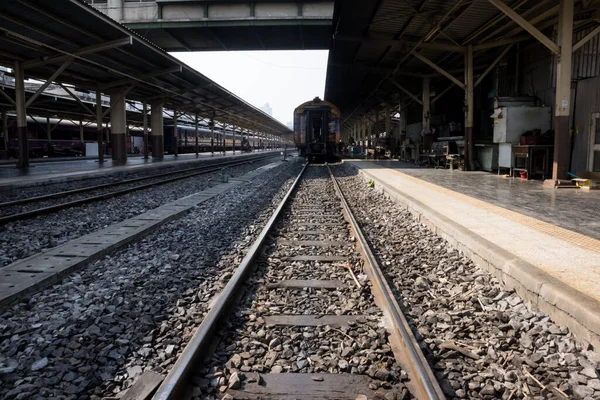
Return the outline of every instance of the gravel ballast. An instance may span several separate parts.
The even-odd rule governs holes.
[[[35,295],[28,301],[0,311],[0,398],[15,399],[43,399],[47,398],[92,399],[116,396],[129,387],[140,374],[149,369],[164,374],[175,361],[179,351],[184,347],[210,306],[212,297],[221,290],[285,192],[301,168],[299,162],[290,162],[265,172],[254,179],[204,203],[183,217],[160,227],[156,232],[122,250],[107,256],[65,279],[62,283]]]
[[[221,183],[223,172],[217,171],[205,175],[201,175],[168,183],[120,196],[61,210],[48,215],[44,215],[31,219],[7,223],[1,226],[3,233],[0,237],[0,266],[5,266],[13,262],[44,250],[49,249],[110,225],[138,215],[174,200],[206,189]],[[259,167],[273,162],[276,158],[258,161],[225,169],[224,172],[230,176],[235,177],[245,174]]]
[[[600,399],[600,354],[583,347],[566,328],[557,326],[545,315],[530,311],[514,291],[504,288],[497,279],[475,265],[467,258],[416,220],[396,203],[370,187],[367,181],[353,167],[342,165],[333,169],[358,221],[372,245],[390,284],[396,291],[397,297],[405,304],[408,318],[448,398],[492,399],[549,398]]]
[[[369,380],[368,386],[356,389],[374,392],[382,399],[402,399],[409,395],[404,383],[409,377],[395,360],[383,320],[383,312],[376,306],[367,277],[361,274],[362,262],[355,246],[326,167],[322,166],[309,166],[292,200],[271,233],[255,272],[246,283],[247,288],[242,299],[217,334],[219,342],[214,353],[194,371],[189,392],[193,400],[229,398],[228,390],[243,389],[245,384],[262,380],[259,374],[304,373],[317,380],[319,374],[344,374],[361,375]],[[298,316],[315,315],[320,319],[335,316],[356,316],[347,324],[313,326],[268,324],[268,318],[289,317],[296,321]],[[286,280],[306,280],[340,281],[336,289],[312,288],[282,288],[277,286]],[[291,260],[298,256],[337,256],[346,261],[340,262]],[[339,242],[343,240],[342,245],[324,246],[297,244],[298,240]],[[327,223],[340,224],[317,235],[308,232],[324,228]],[[363,282],[359,289],[347,268],[354,270]],[[366,394],[357,391],[357,399]],[[274,393],[267,398],[277,398]]]

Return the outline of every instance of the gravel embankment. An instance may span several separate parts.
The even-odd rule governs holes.
[[[39,252],[59,245],[110,225],[135,216],[174,200],[206,189],[221,183],[222,172],[214,172],[205,175],[201,175],[134,192],[121,196],[66,209],[47,215],[21,221],[10,222],[2,226],[3,233],[0,237],[0,267]],[[228,168],[224,172],[234,177],[245,174],[259,167],[277,160],[274,158]]]
[[[407,308],[407,316],[418,335],[425,353],[449,398],[492,399],[516,399],[525,398],[548,399],[600,399],[600,354],[583,348],[566,328],[557,326],[547,316],[534,312],[530,312],[516,293],[505,288],[487,272],[479,268],[445,241],[434,234],[391,200],[375,190],[369,188],[365,179],[358,176],[353,167],[339,165],[334,171],[354,213],[375,251],[391,285]]]
[[[164,372],[176,361],[177,352],[183,348],[206,313],[212,298],[222,287],[234,270],[300,169],[301,163],[292,162],[263,173],[252,182],[235,188],[199,206],[186,215],[159,228],[155,233],[121,250],[98,261],[65,279],[62,283],[35,295],[31,299],[0,312],[0,399],[42,399],[54,397],[69,399],[97,399],[119,395],[145,370]],[[182,195],[183,186],[176,192]]]

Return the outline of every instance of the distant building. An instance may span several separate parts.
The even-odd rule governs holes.
[[[293,121],[288,121],[286,124],[288,128],[290,128],[292,131],[294,126],[293,124]]]
[[[264,105],[260,107],[260,111],[261,110],[271,116],[272,116],[273,109],[272,108],[269,104],[270,103],[265,103]]]

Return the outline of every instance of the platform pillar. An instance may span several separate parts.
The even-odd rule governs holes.
[[[197,158],[199,154],[199,145],[198,132],[198,128],[199,118],[197,112],[195,115],[195,128],[194,132],[195,142],[195,154]]]
[[[6,155],[8,159],[8,147],[9,143],[8,130],[8,126],[7,111],[4,109],[2,109],[2,129],[4,145],[4,150],[7,152]]]
[[[234,155],[236,151],[235,148],[235,133],[236,128],[235,125],[232,125],[232,141],[233,153]]]
[[[215,125],[214,118],[214,114],[213,112],[213,116],[210,121],[211,129],[211,156],[215,155],[214,154],[214,142],[215,138],[214,131],[214,123]]]
[[[429,148],[429,142],[431,137],[430,118],[430,78],[425,78],[422,82],[422,101],[423,105],[422,122],[422,143],[423,149]]]
[[[29,168],[29,157],[28,144],[27,129],[24,82],[24,71],[20,62],[16,60],[14,69],[15,85],[15,95],[17,128],[18,148],[18,157],[17,168]]]
[[[173,109],[173,138],[172,136],[173,144],[173,151],[174,157],[178,157],[178,151],[179,139],[177,130],[178,118],[177,111]]]
[[[226,131],[227,125],[225,124],[223,124],[222,131],[222,142],[223,146],[222,149],[224,156],[226,153]]]
[[[111,133],[110,135],[112,147],[112,159],[116,161],[123,162],[127,161],[126,142],[126,110],[125,91],[122,89],[118,89],[110,93],[110,99],[111,107],[110,111],[111,129]]]
[[[385,122],[386,140],[389,144],[390,148],[390,154],[392,154],[394,146],[394,139],[391,134],[391,108],[390,106],[386,104],[385,109]]]
[[[471,171],[475,170],[474,157],[473,128],[474,112],[474,82],[473,59],[473,46],[469,45],[465,54],[465,163],[466,169]]]
[[[148,107],[146,102],[144,100],[142,108],[143,130],[143,145],[144,149],[143,152],[143,157],[146,161],[148,158],[149,153],[148,150],[149,145],[148,140],[148,119],[147,121],[148,113]]]
[[[98,151],[98,159],[99,163],[104,163],[104,151],[103,140],[104,142],[103,133],[103,114],[102,109],[101,94],[100,90],[96,90],[96,114],[97,134],[96,139],[97,137]]]
[[[570,148],[569,143],[569,124],[571,89],[572,42],[573,28],[574,0],[561,0],[559,8],[558,41],[557,43],[560,48],[560,52],[557,57],[556,79],[555,112],[555,130],[554,153],[552,175],[552,180],[555,181],[568,178]]]
[[[161,160],[164,158],[163,115],[163,105],[162,101],[151,104],[151,130],[152,158],[156,160]]]

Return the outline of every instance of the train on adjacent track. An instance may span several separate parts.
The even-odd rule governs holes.
[[[87,124],[80,126],[72,122],[50,118],[49,123],[51,131],[51,140],[48,139],[46,128],[38,121],[28,118],[28,142],[29,154],[31,158],[53,157],[86,156],[86,144],[93,143],[96,149],[97,131],[95,124]],[[234,134],[231,129],[225,130],[225,139],[223,142],[223,131],[220,127],[214,130],[214,141],[210,128],[205,125],[200,125],[198,131],[198,144],[200,152],[232,150]],[[178,149],[179,154],[195,152],[195,127],[185,124],[181,124],[177,126]],[[3,132],[0,138],[0,155],[9,158],[18,158],[18,142],[14,125],[8,129],[8,140],[4,141]],[[235,134],[236,148],[246,152],[268,146],[263,140],[245,134],[241,136],[238,130]],[[141,129],[136,127],[129,130],[129,137],[126,145],[128,154],[143,153],[143,133]],[[174,142],[173,125],[164,124],[164,152],[171,155],[174,151]],[[107,150],[110,152],[111,147],[109,142],[105,142]],[[105,131],[104,135],[107,140],[109,135]]]
[[[294,111],[294,140],[300,156],[304,156],[311,160],[316,160],[323,161],[335,158],[338,144],[340,141],[340,112],[338,107],[327,101],[321,100],[318,96],[313,99],[298,106]]]

